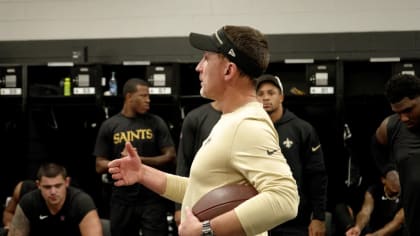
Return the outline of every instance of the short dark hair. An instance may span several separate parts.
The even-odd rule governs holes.
[[[265,72],[269,64],[270,59],[270,55],[269,51],[268,42],[266,38],[259,30],[246,26],[237,26],[228,25],[224,26],[225,33],[226,31],[227,36],[237,48],[241,51],[245,53],[251,58],[256,59],[257,65],[261,68],[262,72]]]
[[[150,86],[148,82],[142,79],[137,78],[133,78],[126,81],[123,87],[123,94],[124,98],[128,93],[133,93],[137,91],[137,86],[140,85],[149,87]]]
[[[65,178],[67,177],[67,172],[65,167],[59,164],[55,163],[43,163],[39,168],[37,174],[37,180],[41,180],[42,177],[46,177],[50,178],[55,177],[59,175],[62,175],[64,179]]]
[[[391,104],[396,103],[400,101],[406,97],[410,99],[416,98],[416,97],[420,96],[420,80],[417,76],[409,74],[404,74],[400,73],[395,75],[390,79],[386,82],[385,89],[385,95],[387,99]]]

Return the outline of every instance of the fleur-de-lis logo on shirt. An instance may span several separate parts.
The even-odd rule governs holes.
[[[293,145],[293,141],[288,138],[287,137],[285,141],[283,141],[283,145],[287,148],[290,149]]]

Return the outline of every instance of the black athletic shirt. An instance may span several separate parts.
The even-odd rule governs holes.
[[[121,157],[121,152],[125,149],[125,144],[128,140],[136,148],[140,156],[149,157],[158,156],[162,154],[161,149],[165,147],[174,146],[174,144],[168,127],[161,117],[150,113],[139,114],[135,117],[131,118],[123,116],[120,112],[103,122],[99,130],[94,151],[94,156],[101,156],[113,160]],[[124,204],[132,205],[152,203],[162,201],[162,197],[143,186],[139,184],[133,184],[135,185],[118,187],[113,186],[112,195],[112,199]]]
[[[408,129],[406,125],[400,120],[398,114],[394,114],[389,117],[387,129],[388,144],[390,148],[390,153],[391,161],[396,161],[397,171],[399,172],[402,195],[402,199],[405,215],[405,220],[407,228],[412,236],[420,235],[420,176],[419,172],[420,168],[420,131]]]
[[[195,109],[189,112],[186,116],[183,122],[178,149],[177,158],[177,167],[176,174],[183,176],[189,176],[190,168],[195,155],[198,150],[201,146],[203,141],[207,138],[213,127],[217,123],[220,118],[222,113],[214,109],[210,102],[202,105]]]
[[[96,207],[91,197],[86,193],[74,187],[68,187],[67,190],[66,200],[61,210],[55,215],[51,215],[43,198],[39,189],[35,190],[24,195],[20,201],[19,204],[30,223],[30,235],[33,236],[58,236],[56,235],[65,236],[75,236],[80,235],[79,224],[88,212],[97,208]]]

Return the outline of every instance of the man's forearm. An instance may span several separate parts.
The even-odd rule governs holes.
[[[369,222],[370,218],[368,215],[361,213],[359,213],[356,218],[356,223],[354,224],[360,228],[360,230],[363,230],[367,224]]]
[[[141,184],[153,191],[159,194],[163,194],[165,192],[166,186],[166,173],[164,172],[149,166],[145,165],[142,166],[142,171],[140,179],[140,184]]]

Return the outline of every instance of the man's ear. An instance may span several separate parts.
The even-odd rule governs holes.
[[[225,71],[224,75],[229,75],[235,71],[236,69],[237,71],[237,68],[235,64],[231,62],[230,61],[225,69]]]
[[[66,177],[66,185],[67,187],[70,186],[71,181],[71,177],[67,176],[69,177]]]
[[[279,98],[281,103],[285,102],[284,101],[284,97],[283,93],[280,93]]]
[[[224,75],[228,75],[230,72],[230,67],[228,66],[225,70],[225,71]]]
[[[381,177],[381,181],[384,186],[386,182],[386,177]]]

